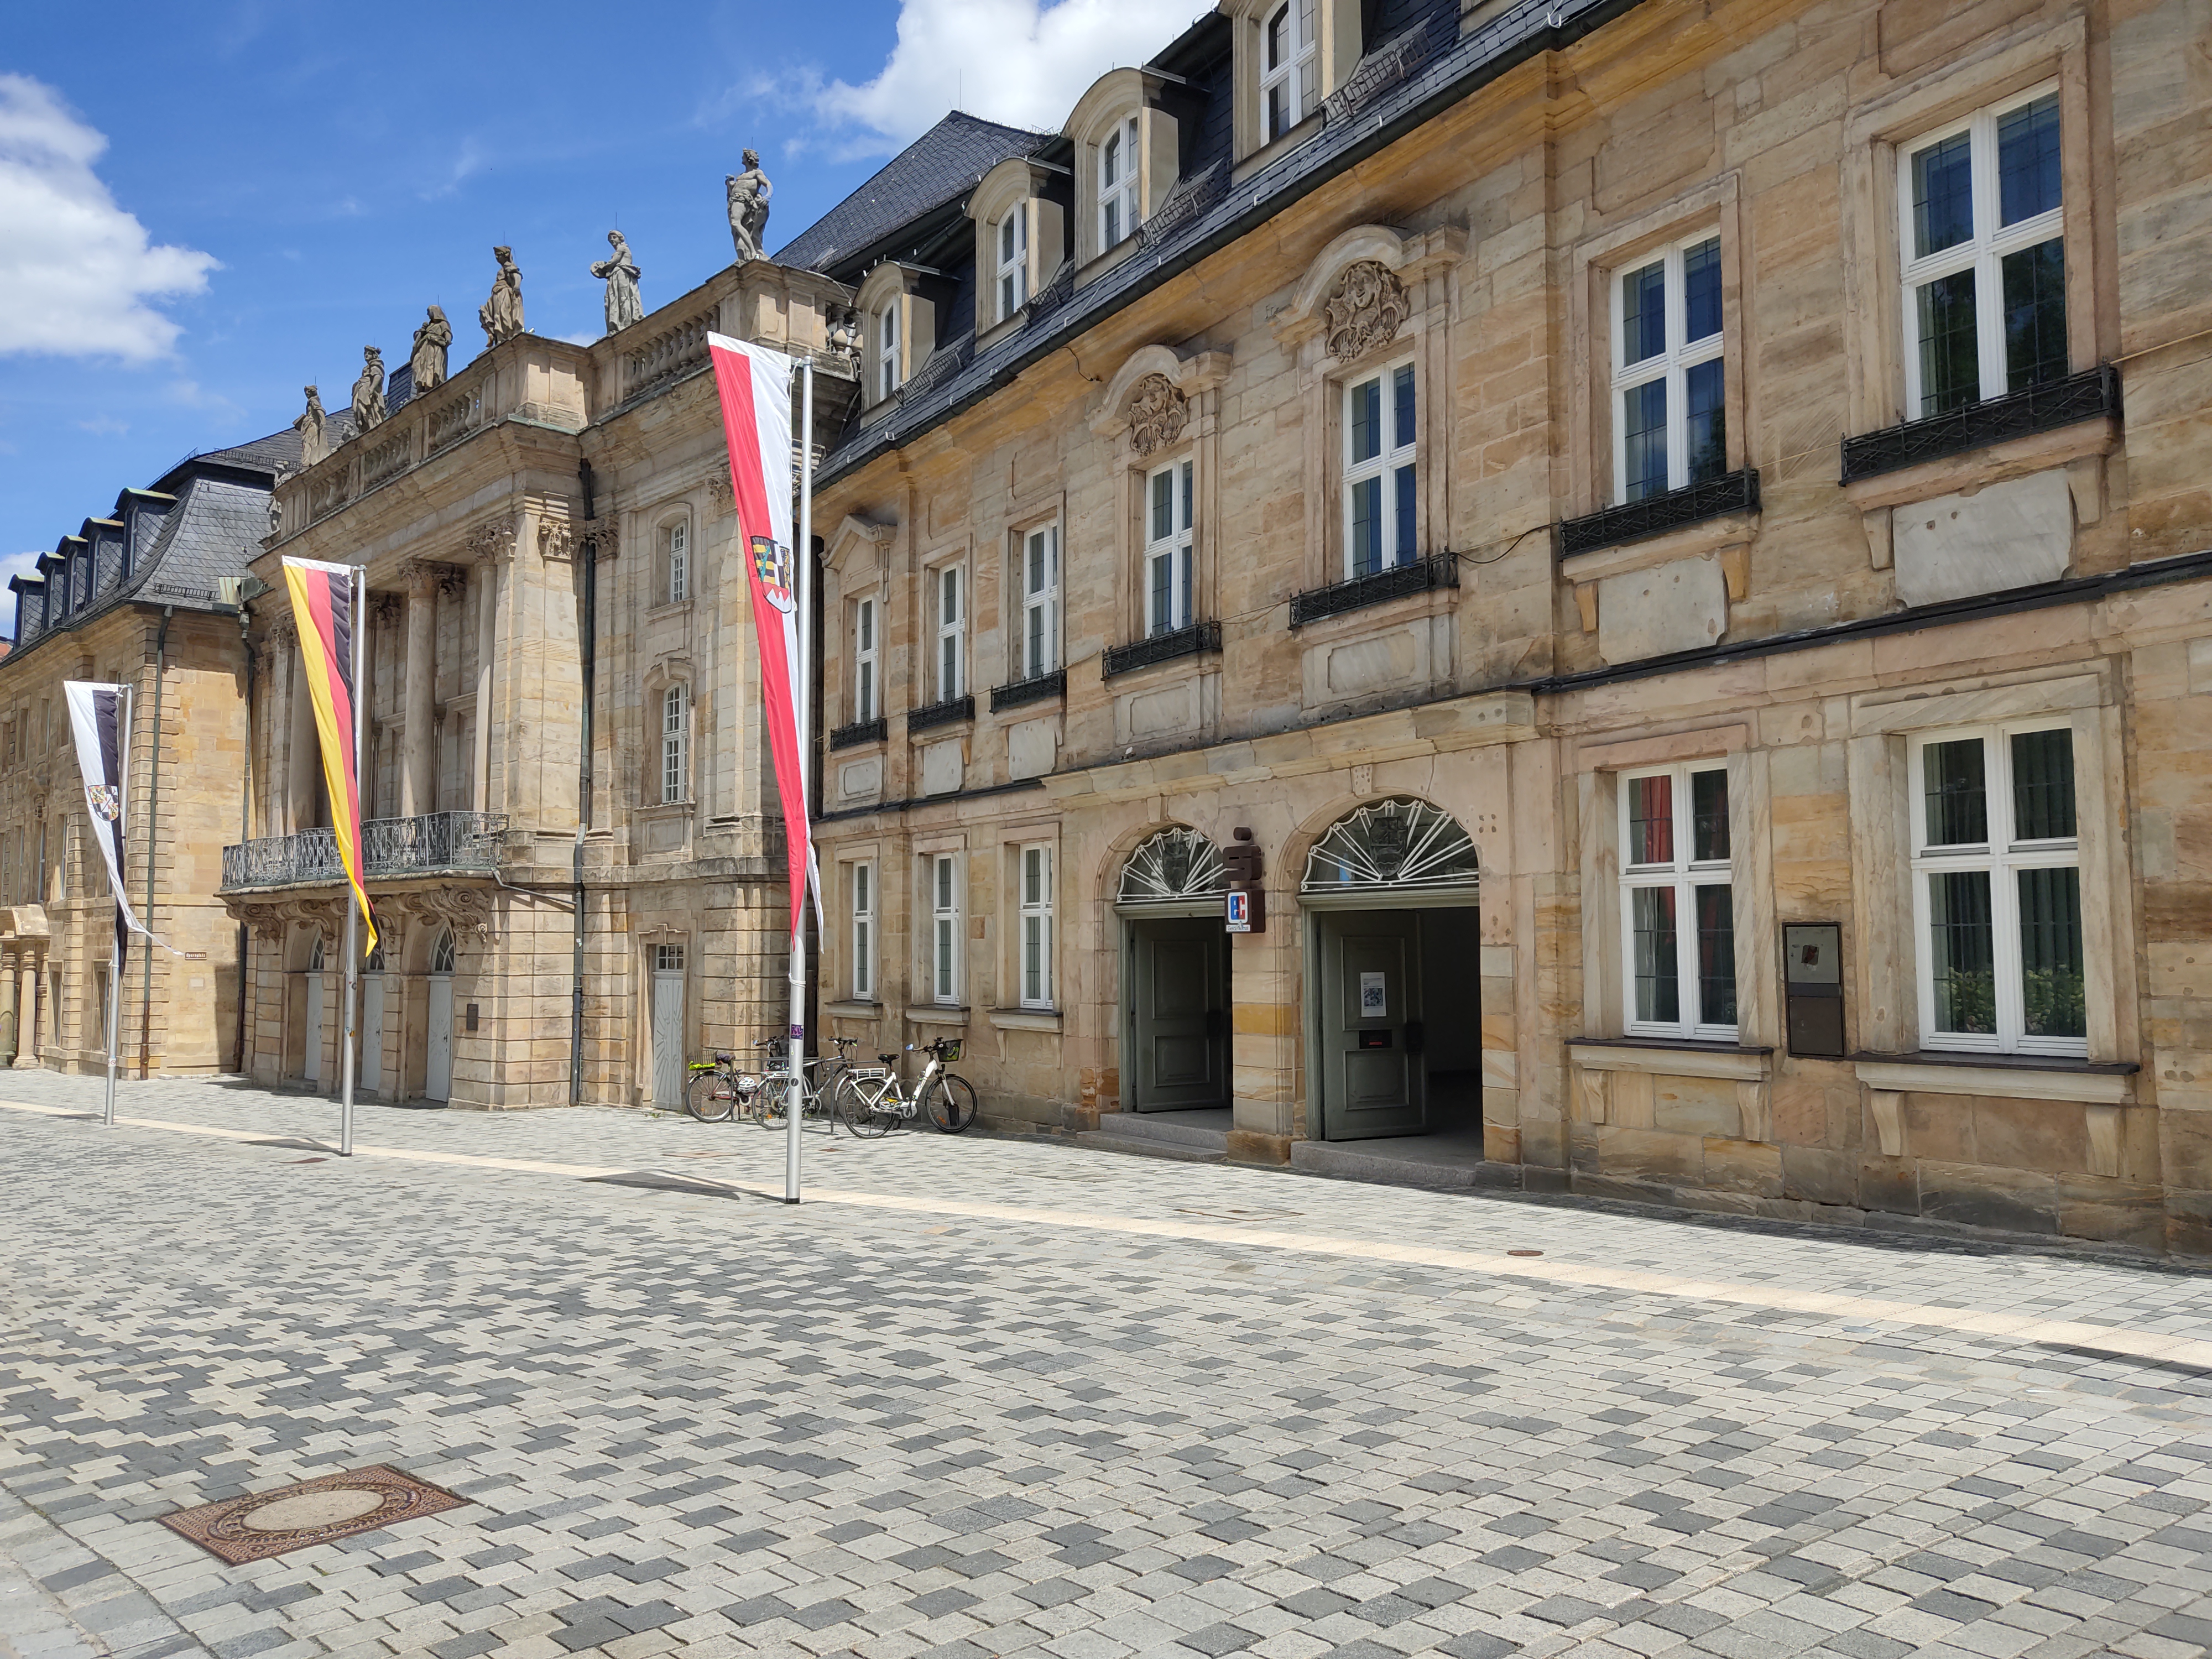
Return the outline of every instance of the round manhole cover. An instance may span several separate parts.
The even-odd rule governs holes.
[[[384,1505],[389,1494],[374,1490],[338,1487],[325,1489],[280,1498],[252,1510],[239,1516],[239,1524],[258,1533],[285,1533],[331,1526],[360,1517]]]

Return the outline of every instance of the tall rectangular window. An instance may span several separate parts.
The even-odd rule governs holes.
[[[888,398],[901,386],[899,327],[899,299],[895,296],[878,314],[878,398]]]
[[[1737,1026],[1728,787],[1725,769],[1680,766],[1624,775],[1620,781],[1620,876],[1625,961],[1625,1030],[1630,1034],[1734,1041]]]
[[[2086,1056],[2086,1008],[2078,841],[2071,730],[2057,727],[1990,728],[1925,737],[1913,744],[1913,863],[1923,1044],[1927,1048]]]
[[[1023,538],[1022,572],[1022,611],[1018,665],[1020,678],[1027,680],[1052,672],[1060,665],[1060,587],[1058,526],[1053,525],[1030,530]]]
[[[873,1000],[875,982],[873,972],[876,941],[876,910],[875,872],[872,863],[862,862],[852,866],[851,963],[851,994],[855,1001]]]
[[[932,918],[930,976],[932,1000],[940,1004],[959,1003],[959,984],[961,915],[956,857],[941,854],[932,858],[929,867]]]
[[[860,599],[854,606],[854,670],[853,716],[854,722],[872,721],[878,716],[878,655],[876,599],[870,598]]]
[[[935,702],[948,702],[963,695],[966,690],[964,653],[965,617],[963,567],[951,564],[933,570],[929,576],[935,634],[935,648],[933,664]]]
[[[2046,85],[1905,147],[1900,155],[1900,232],[1905,302],[1907,407],[1913,418],[1931,416],[2065,375],[2068,370],[2058,93]]]
[[[1613,280],[1614,477],[1616,501],[1626,503],[1720,476],[1727,471],[1720,240],[1709,234],[1676,245]]]
[[[1134,232],[1139,224],[1139,139],[1137,117],[1132,116],[1117,125],[1100,148],[1098,157],[1099,251],[1105,252]]]
[[[1263,27],[1261,91],[1263,117],[1263,142],[1273,142],[1315,112],[1320,106],[1317,49],[1318,0],[1287,0],[1267,15]]]
[[[1153,471],[1146,480],[1146,532],[1145,560],[1146,625],[1148,636],[1170,633],[1189,626],[1193,620],[1193,463],[1187,459]]]
[[[1052,850],[1048,845],[1039,844],[1023,847],[1019,851],[1020,1004],[1024,1008],[1048,1009],[1054,1006]]]
[[[1407,361],[1346,384],[1344,392],[1344,447],[1345,576],[1355,577],[1413,562],[1417,556],[1417,469],[1418,433],[1414,366]]]
[[[1027,248],[1027,204],[1018,204],[998,225],[998,265],[999,322],[1012,318],[1029,299]]]
[[[667,576],[665,600],[670,603],[680,603],[689,597],[688,522],[679,520],[666,527],[664,532]]]
[[[661,799],[664,804],[681,803],[688,799],[689,747],[687,693],[684,685],[668,686],[662,698],[661,775]]]

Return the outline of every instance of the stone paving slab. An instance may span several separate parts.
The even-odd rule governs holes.
[[[1139,1163],[1048,1143],[915,1135],[809,1146],[811,1180],[921,1207],[773,1202],[588,1183],[575,1170],[652,1169],[780,1187],[781,1144],[756,1129],[593,1109],[498,1116],[361,1109],[360,1142],[414,1156],[310,1163],[301,1148],[0,1111],[0,1548],[77,1627],[77,1652],[975,1656],[1401,1655],[2197,1653],[2212,1639],[2212,1409],[2198,1367],[2015,1340],[1972,1319],[2058,1320],[2194,1343],[2212,1335],[2212,1280],[2117,1260],[1684,1222],[1490,1196],[1377,1188],[1223,1166]],[[243,1567],[225,1567],[155,1523],[167,1510],[377,1462],[390,1462],[471,1498],[471,1507]],[[327,1102],[221,1085],[128,1085],[125,1114],[268,1139],[335,1133]],[[1724,1297],[1757,1289],[1957,1310],[1958,1330]],[[1552,1279],[1384,1258],[1413,1244],[1449,1263],[1540,1248]],[[0,1097],[88,1107],[97,1084],[17,1073]],[[1622,1267],[1669,1286],[1626,1289],[1574,1274]]]

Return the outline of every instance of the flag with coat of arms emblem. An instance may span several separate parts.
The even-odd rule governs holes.
[[[116,907],[116,961],[121,963],[130,932],[153,938],[128,903],[124,879],[126,794],[129,760],[130,688],[118,684],[64,681],[64,689],[94,837],[101,855]]]
[[[760,659],[762,706],[786,827],[792,937],[798,939],[811,866],[811,833],[805,788],[804,719],[805,712],[794,546],[792,397],[793,359],[780,352],[710,332],[708,342],[725,423],[734,507],[750,589]]]

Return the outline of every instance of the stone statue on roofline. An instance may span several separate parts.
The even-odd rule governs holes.
[[[316,385],[309,384],[304,389],[306,403],[304,411],[291,425],[301,435],[301,467],[303,471],[313,466],[328,456],[330,450],[327,431],[327,417]]]
[[[522,274],[514,262],[511,246],[495,246],[493,251],[499,267],[490,296],[479,311],[479,320],[489,347],[495,347],[526,331],[521,290]]]
[[[351,408],[355,436],[358,436],[383,422],[386,415],[385,395],[386,375],[379,347],[364,346],[364,367],[352,390]]]
[[[612,252],[607,259],[592,263],[589,267],[592,276],[605,280],[605,308],[606,331],[610,336],[641,319],[645,314],[638,284],[641,273],[620,230],[611,230],[606,235]]]
[[[773,186],[761,167],[759,153],[749,148],[743,151],[744,173],[725,179],[729,222],[737,264],[742,264],[764,257],[763,241]]]
[[[441,307],[429,305],[426,321],[415,331],[410,362],[412,392],[417,395],[441,385],[447,378],[447,349],[453,340],[453,330]]]

